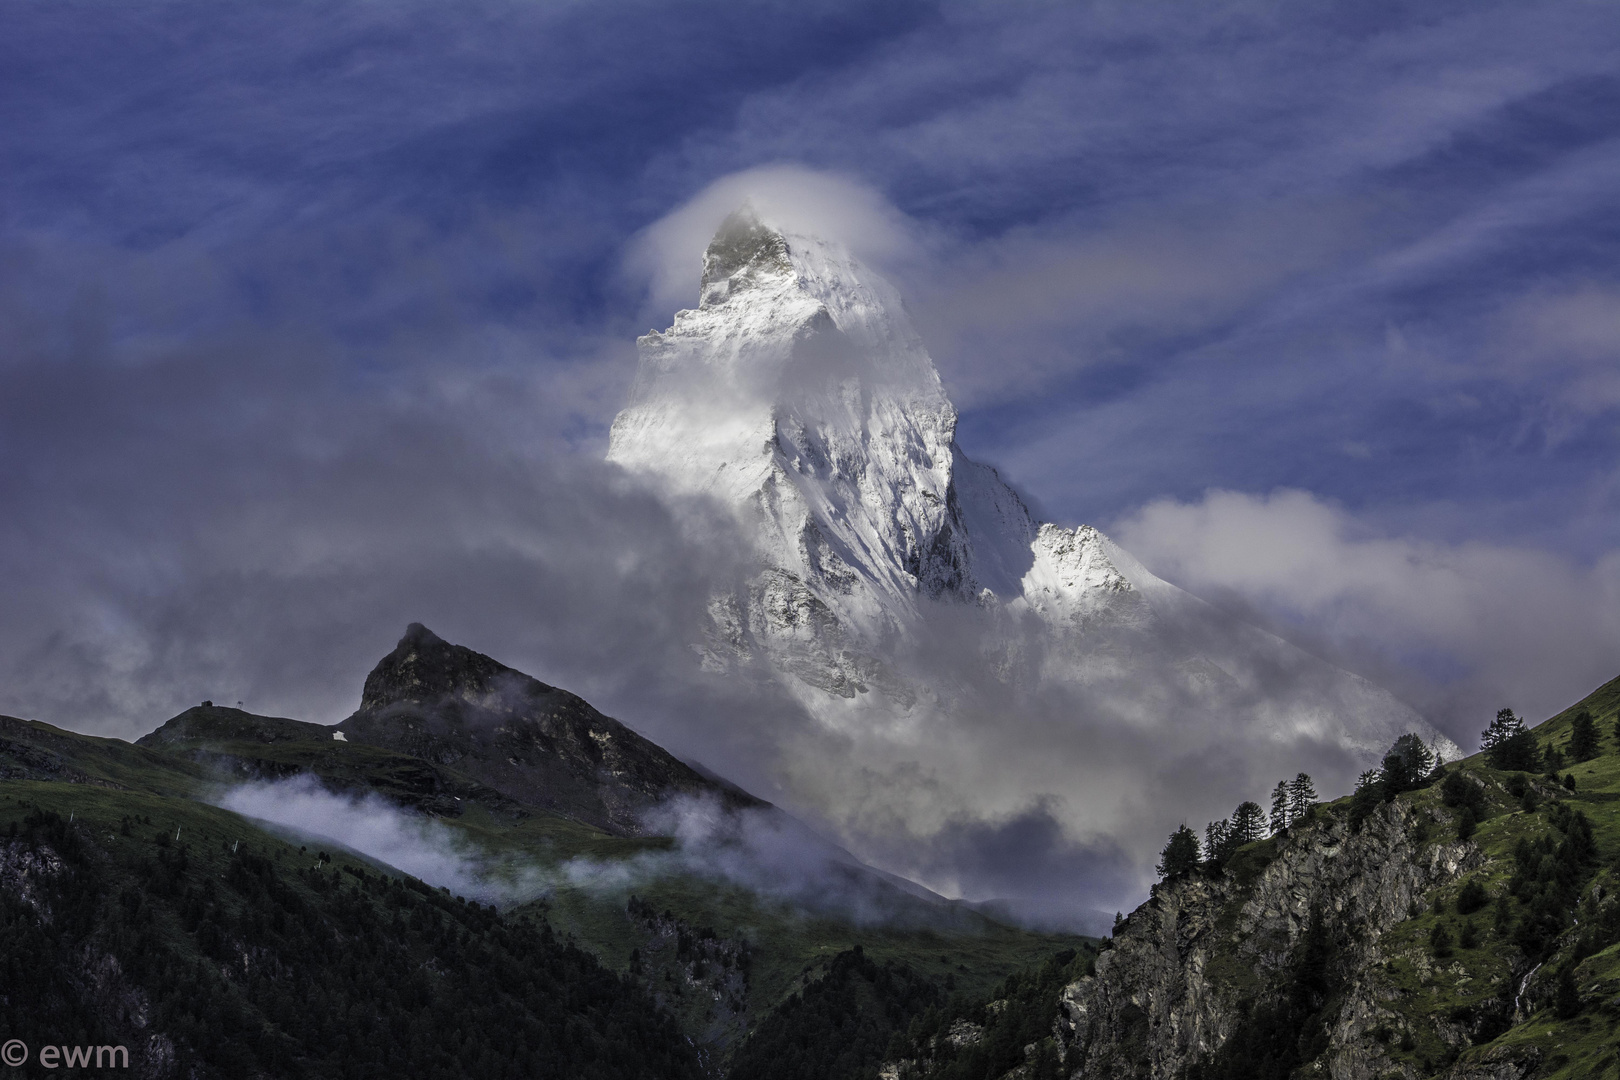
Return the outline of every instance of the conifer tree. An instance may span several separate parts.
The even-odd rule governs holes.
[[[1311,776],[1301,771],[1289,785],[1289,813],[1291,822],[1300,819],[1318,798]]]
[[[1522,723],[1514,714],[1510,707],[1498,710],[1495,718],[1481,735],[1481,750],[1488,752],[1492,750],[1522,729]]]
[[[1199,846],[1196,833],[1183,823],[1172,833],[1166,846],[1161,853],[1161,860],[1155,869],[1161,877],[1172,881],[1185,876],[1197,868],[1199,860]]]
[[[1384,757],[1384,763],[1378,778],[1384,782],[1384,790],[1387,795],[1394,796],[1422,785],[1434,768],[1434,751],[1423,745],[1423,740],[1408,732],[1396,740]]]
[[[1291,823],[1289,791],[1289,787],[1286,781],[1279,781],[1273,791],[1271,801],[1270,826],[1272,835],[1284,833]]]
[[[1496,718],[1481,736],[1481,745],[1490,766],[1497,769],[1532,772],[1539,769],[1543,757],[1534,736],[1509,707],[1498,711]]]
[[[1434,955],[1438,958],[1447,958],[1451,956],[1453,939],[1444,922],[1437,921],[1430,935],[1430,944]]]
[[[1565,1020],[1571,1019],[1581,1013],[1581,1004],[1578,989],[1574,977],[1576,962],[1573,958],[1563,966],[1555,983],[1553,1010],[1556,1017]]]
[[[1217,822],[1211,822],[1206,826],[1204,854],[1205,861],[1217,868],[1223,866],[1232,849],[1232,823],[1228,818]]]
[[[1232,836],[1234,848],[1257,841],[1263,837],[1265,830],[1265,819],[1264,812],[1259,804],[1245,799],[1236,809],[1232,818]]]
[[[1573,720],[1569,748],[1570,753],[1576,762],[1588,761],[1599,754],[1599,738],[1596,726],[1589,712],[1583,709]]]

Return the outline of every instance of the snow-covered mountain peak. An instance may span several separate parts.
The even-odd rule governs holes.
[[[1070,530],[1058,525],[1047,523],[1039,526],[1031,546],[1033,557],[1029,568],[1021,580],[1021,598],[1023,603],[1053,621],[1071,623],[1106,610],[1116,610],[1135,602],[1129,595],[1138,591],[1126,575],[1122,573],[1108,549],[1111,545],[1101,532],[1086,524]]]
[[[677,490],[711,494],[734,506],[757,537],[763,561],[809,587],[844,620],[874,630],[891,628],[895,605],[906,605],[920,588],[935,593],[962,583],[962,552],[953,548],[951,475],[956,414],[895,290],[836,241],[785,232],[763,221],[746,205],[726,219],[705,253],[700,307],[676,313],[670,328],[640,338],[640,367],[630,403],[613,424],[608,458],[636,471],[657,476]]]
[[[747,203],[725,219],[705,252],[698,309],[678,311],[668,331],[653,331],[639,340],[644,362],[633,400],[689,387],[699,375],[724,384],[727,389],[791,408],[835,386],[857,382],[866,391],[881,391],[948,415],[954,431],[955,415],[925,348],[893,287],[855,258],[843,244],[825,238],[789,232],[762,220]]]
[[[785,236],[779,230],[762,224],[750,203],[745,203],[723,222],[704,254],[699,308],[709,308],[725,302],[735,293],[740,293],[765,282],[789,278],[794,273]]]

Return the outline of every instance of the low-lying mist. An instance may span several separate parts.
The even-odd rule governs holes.
[[[300,839],[337,845],[453,893],[504,907],[544,898],[570,888],[622,901],[630,893],[663,879],[697,876],[722,886],[737,887],[805,913],[836,917],[860,925],[957,925],[967,918],[964,910],[917,886],[872,870],[779,809],[730,809],[712,795],[676,797],[650,810],[643,821],[648,835],[672,839],[669,847],[644,849],[620,858],[575,856],[549,859],[539,852],[489,851],[448,821],[401,808],[374,793],[336,792],[308,774],[280,780],[249,782],[220,791],[211,802],[284,831]]]
[[[307,774],[281,780],[248,783],[227,789],[211,800],[217,806],[283,829],[302,839],[332,842],[437,887],[442,886],[461,896],[506,905],[523,898],[521,889],[499,873],[496,864],[461,833],[437,819],[405,812],[376,794],[335,793]]]

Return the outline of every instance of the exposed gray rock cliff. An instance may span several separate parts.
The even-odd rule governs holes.
[[[1303,1074],[1345,1080],[1417,1076],[1389,1053],[1389,1027],[1399,1016],[1387,1007],[1399,991],[1387,981],[1382,937],[1423,905],[1425,893],[1483,865],[1485,857],[1473,842],[1428,839],[1428,815],[1400,801],[1381,806],[1355,831],[1344,817],[1324,812],[1289,836],[1243,851],[1224,877],[1194,876],[1164,885],[1117,929],[1112,948],[1099,959],[1095,973],[1065,988],[1055,1026],[1069,1075],[1075,1078],[1180,1078],[1212,1058],[1242,1025],[1252,1022],[1297,985],[1309,934],[1323,935],[1324,993]],[[1507,1057],[1445,1074],[1455,1080],[1522,1077],[1531,1063]],[[1456,1049],[1468,1044],[1460,1026],[1454,1033]]]

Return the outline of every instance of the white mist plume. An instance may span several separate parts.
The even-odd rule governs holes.
[[[872,869],[792,817],[775,808],[735,810],[724,806],[712,793],[696,796],[679,796],[653,809],[645,818],[649,829],[675,837],[678,870],[733,884],[804,909],[839,915],[858,924],[934,922],[953,918],[956,913],[944,899],[911,882]]]
[[[579,857],[548,863],[532,855],[499,857],[479,847],[451,824],[407,811],[371,792],[359,795],[331,791],[307,774],[284,780],[253,782],[234,787],[217,796],[214,804],[312,839],[329,841],[457,894],[501,905],[527,902],[566,887],[619,896],[660,878],[693,875],[739,887],[803,909],[839,915],[859,924],[917,920],[934,906],[940,918],[952,917],[952,908],[924,890],[861,866],[853,857],[777,809],[728,809],[713,795],[677,797],[649,811],[645,820],[650,833],[674,838],[673,848],[642,851],[622,859]],[[904,899],[903,892],[923,901],[924,907]]]
[[[314,777],[307,774],[283,780],[249,783],[228,789],[214,800],[215,805],[281,827],[311,838],[328,840],[386,864],[431,885],[445,887],[458,894],[491,902],[513,900],[521,890],[495,873],[490,860],[453,829],[431,818],[408,814],[375,794],[349,795],[329,791]]]

